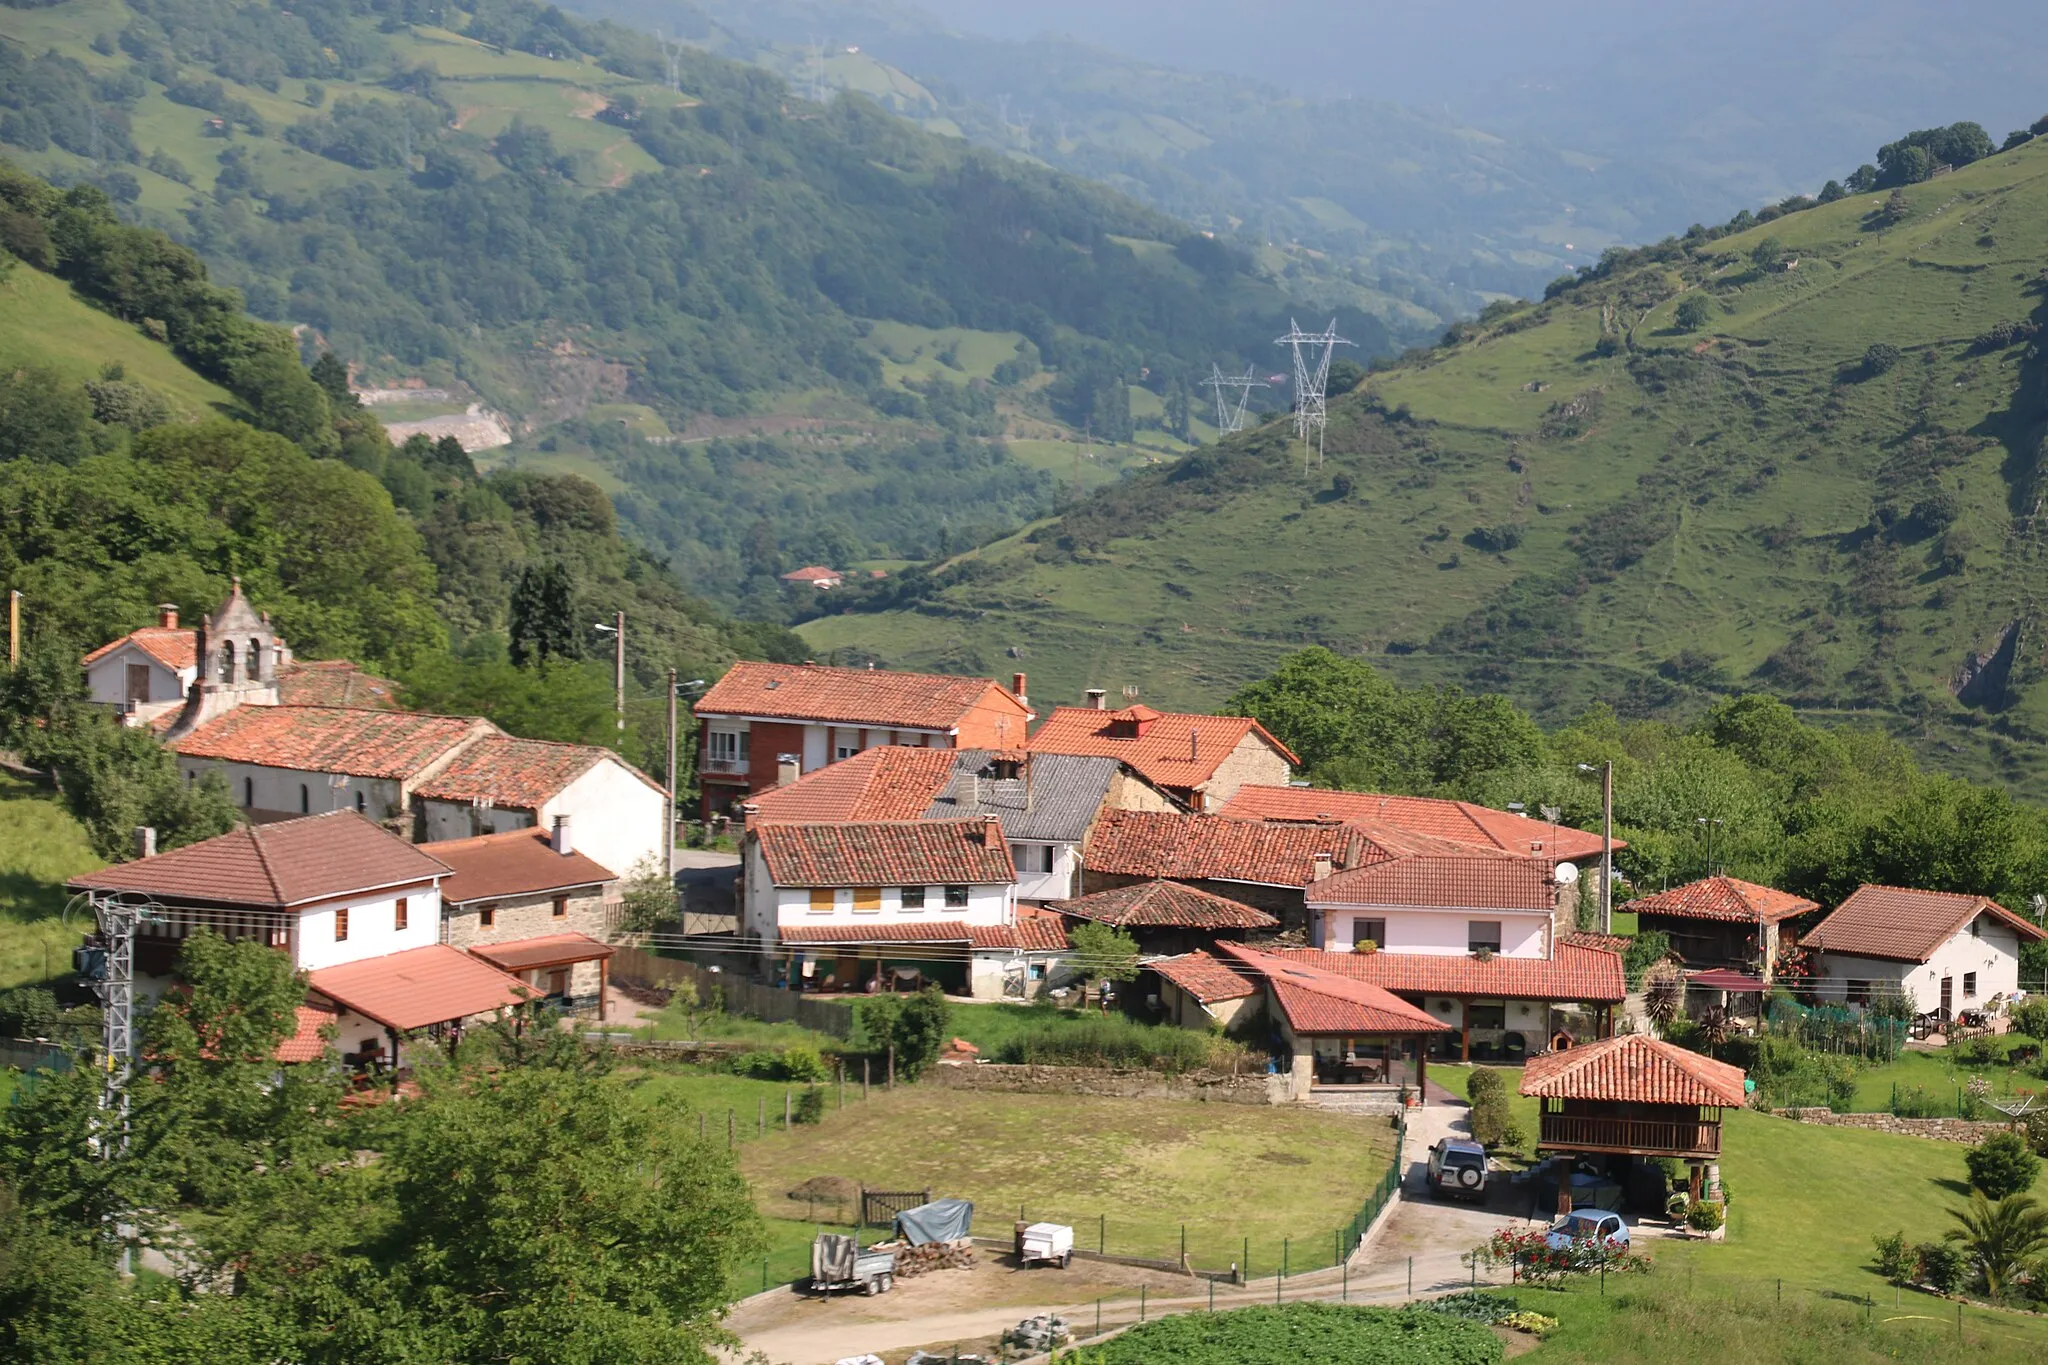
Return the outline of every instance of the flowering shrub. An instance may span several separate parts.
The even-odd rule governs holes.
[[[1559,1319],[1531,1311],[1516,1311],[1502,1320],[1502,1325],[1540,1338],[1552,1331],[1559,1325]]]
[[[1469,1253],[1468,1262],[1490,1267],[1504,1264],[1513,1266],[1519,1279],[1535,1283],[1598,1272],[1604,1268],[1608,1273],[1637,1273],[1649,1270],[1651,1258],[1633,1253],[1625,1246],[1593,1238],[1576,1238],[1564,1247],[1549,1246],[1549,1229],[1500,1228],[1486,1242]]]

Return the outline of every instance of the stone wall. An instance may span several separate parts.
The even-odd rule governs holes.
[[[1177,1076],[1142,1070],[978,1063],[937,1065],[924,1074],[926,1083],[954,1089],[1022,1093],[1085,1095],[1251,1105],[1265,1105],[1285,1102],[1285,1078],[1256,1073],[1234,1075],[1209,1071]]]
[[[1977,1121],[1958,1118],[1916,1118],[1900,1117],[1885,1113],[1836,1113],[1825,1107],[1772,1110],[1773,1115],[1807,1123],[1853,1128],[1973,1145],[1994,1133],[2012,1128],[2006,1121]]]

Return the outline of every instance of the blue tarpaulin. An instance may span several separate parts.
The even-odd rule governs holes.
[[[942,1198],[898,1213],[895,1219],[897,1232],[913,1245],[923,1245],[930,1242],[959,1240],[970,1235],[973,1206],[970,1201],[954,1198]]]

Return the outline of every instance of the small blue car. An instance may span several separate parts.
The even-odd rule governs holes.
[[[1607,1250],[1626,1250],[1630,1244],[1630,1229],[1619,1214],[1597,1209],[1584,1209],[1565,1214],[1549,1229],[1545,1244],[1551,1250],[1563,1250],[1604,1244]]]

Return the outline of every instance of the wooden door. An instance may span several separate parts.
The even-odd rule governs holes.
[[[124,691],[124,700],[131,702],[150,702],[150,666],[146,664],[129,664],[125,666]]]
[[[566,997],[569,973],[568,968],[557,968],[548,971],[548,995],[555,997]]]

